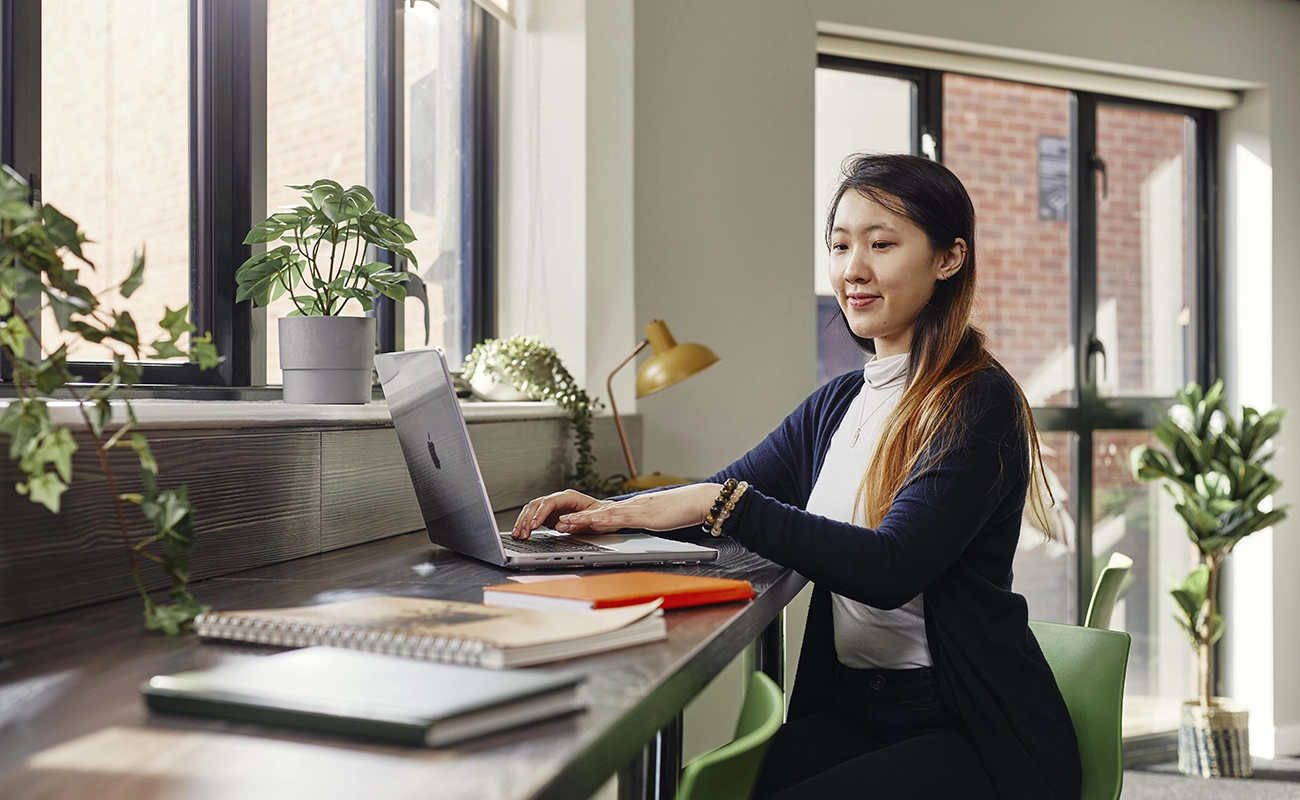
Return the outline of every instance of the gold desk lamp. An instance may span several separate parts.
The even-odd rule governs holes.
[[[647,475],[638,475],[614,397],[612,382],[615,374],[648,345],[652,348],[652,356],[637,370],[636,395],[639,399],[671,386],[718,362],[719,358],[710,348],[697,343],[678,344],[663,321],[655,320],[645,326],[646,335],[611,372],[607,380],[607,391],[628,469],[629,479],[622,485],[629,490],[636,491],[683,483],[685,479],[657,472]]]

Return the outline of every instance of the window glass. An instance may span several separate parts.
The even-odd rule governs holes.
[[[844,372],[863,367],[864,354],[849,335],[841,317],[828,276],[825,225],[829,206],[839,182],[843,160],[856,153],[911,153],[915,120],[916,88],[911,80],[844,70],[817,68],[816,73],[816,101],[815,160],[816,190],[813,216],[814,284],[817,302],[818,370],[819,385]]]
[[[41,198],[78,222],[91,240],[82,250],[96,268],[82,270],[81,279],[98,293],[117,285],[130,274],[135,253],[143,249],[147,255],[144,285],[128,299],[111,295],[105,300],[111,309],[129,311],[145,344],[164,336],[158,325],[166,306],[177,310],[189,303],[188,3],[183,0],[159,0],[143,3],[132,0],[45,0],[41,7]],[[77,360],[110,360],[113,354],[109,347],[87,343],[74,336],[68,338],[70,357]],[[42,321],[43,344],[49,352],[64,343],[53,315],[47,310]]]
[[[438,113],[440,94],[446,97],[447,87],[439,86],[440,30],[440,10],[430,3],[419,2],[405,12],[404,104],[405,108],[405,220],[418,238],[411,248],[418,261],[418,269],[408,283],[408,289],[413,289],[416,279],[422,281],[428,305],[411,295],[404,305],[404,341],[407,349],[435,346],[446,347],[454,368],[460,344],[455,330],[460,324],[454,311],[460,303],[458,267],[454,258],[440,258],[448,215],[438,206],[449,201],[449,194],[438,184],[440,163],[438,151],[440,134],[446,135],[449,131]]]
[[[1183,577],[1196,565],[1195,552],[1169,494],[1157,484],[1138,484],[1131,475],[1129,453],[1137,444],[1157,444],[1148,431],[1099,431],[1094,435],[1093,464],[1093,537],[1094,576],[1115,551],[1133,559],[1132,578],[1116,605],[1110,627],[1130,633],[1132,641],[1125,687],[1124,730],[1126,737],[1174,729],[1179,725],[1180,703],[1193,693],[1192,650],[1174,618],[1175,606],[1169,594],[1169,576]]]
[[[943,75],[944,163],[962,180],[972,198],[977,216],[978,297],[975,320],[988,336],[993,353],[1021,385],[1032,406],[1071,405],[1074,401],[1074,363],[1072,303],[1072,257],[1069,180],[1072,93],[1064,90],[950,74]]]
[[[1078,436],[1069,432],[1041,432],[1040,445],[1048,482],[1055,502],[1049,513],[1056,528],[1051,539],[1045,537],[1037,520],[1026,514],[1013,566],[1013,589],[1027,599],[1030,618],[1072,624],[1076,622],[1077,594],[1077,574],[1076,561],[1077,543],[1073,514],[1076,503],[1070,495]]]
[[[1097,198],[1097,267],[1098,301],[1095,333],[1107,352],[1104,362],[1096,364],[1099,395],[1169,396],[1191,379],[1193,334],[1191,277],[1196,251],[1193,239],[1195,206],[1193,198],[1195,123],[1184,115],[1146,109],[1099,106],[1096,113],[1097,153],[1105,167]]]
[[[267,11],[266,163],[268,215],[280,207],[300,204],[300,193],[286,186],[330,178],[346,186],[366,184],[366,56],[366,3],[355,0],[269,0]],[[267,384],[279,384],[282,379],[279,359],[278,320],[294,309],[292,300],[284,295],[267,308]],[[344,314],[361,315],[360,306],[351,300]]]

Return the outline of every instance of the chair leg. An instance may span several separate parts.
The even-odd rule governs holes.
[[[679,775],[682,764],[682,715],[678,714],[668,726],[658,732],[652,740],[646,744],[630,764],[618,773],[618,800],[674,800],[677,793]]]
[[[784,610],[775,619],[766,626],[754,642],[754,666],[756,670],[763,672],[775,682],[778,687],[784,687],[785,644],[784,639]]]

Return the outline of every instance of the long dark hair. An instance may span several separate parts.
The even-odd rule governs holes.
[[[973,376],[990,369],[1006,372],[988,349],[985,336],[971,321],[976,292],[975,208],[964,186],[949,169],[925,158],[907,155],[855,155],[843,162],[843,176],[827,215],[825,239],[829,250],[835,214],[844,192],[855,191],[916,224],[925,232],[933,252],[947,251],[961,238],[967,245],[962,267],[948,279],[938,281],[929,300],[916,319],[910,346],[907,382],[901,399],[882,425],[869,466],[862,478],[854,508],[863,507],[868,526],[878,526],[897,495],[925,456],[927,466],[936,462],[953,447],[953,436],[963,423],[958,417]],[[1038,432],[1027,400],[1012,378],[1018,396],[1017,419],[1026,439],[1030,480],[1028,501],[1031,513],[1049,539],[1053,528],[1047,508],[1053,503],[1041,458]],[[873,341],[856,336],[850,328],[849,334],[868,352],[875,353]]]

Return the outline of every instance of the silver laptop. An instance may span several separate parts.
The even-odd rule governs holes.
[[[544,528],[533,532],[529,540],[517,541],[498,529],[443,352],[437,348],[375,355],[377,369],[431,541],[460,553],[500,566],[515,568],[567,568],[653,564],[691,564],[716,560],[717,549],[641,534],[566,535]]]

